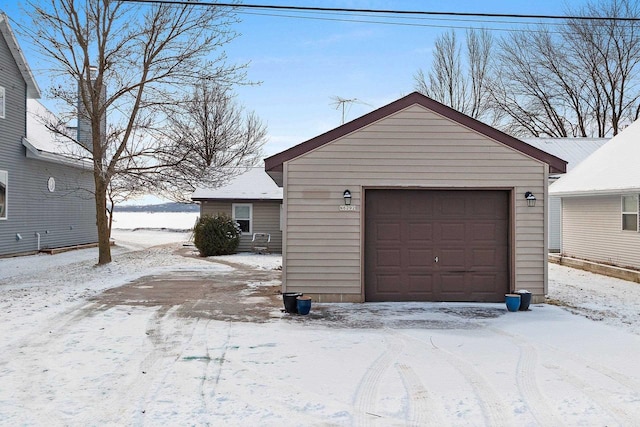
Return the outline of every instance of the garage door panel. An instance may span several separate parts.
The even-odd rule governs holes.
[[[381,223],[376,225],[376,239],[379,241],[389,241],[398,242],[401,237],[401,225],[398,223]]]
[[[408,274],[408,289],[411,294],[416,294],[429,295],[433,293],[433,274]]]
[[[408,222],[406,226],[407,240],[410,241],[417,240],[422,242],[427,241],[433,241],[433,225],[428,223]]]
[[[488,223],[475,221],[469,225],[470,239],[477,243],[484,241],[488,244],[495,244],[496,240],[501,239],[505,231],[500,228],[495,222]]]
[[[401,253],[400,249],[378,249],[376,253],[376,257],[378,268],[391,267],[401,267]]]
[[[365,190],[365,300],[373,301],[502,301],[509,287],[509,192],[503,191],[446,190]]]
[[[486,248],[482,249],[470,249],[470,261],[469,266],[473,269],[484,267],[494,268],[498,261],[497,252],[494,248]]]
[[[396,272],[396,274],[378,274],[377,277],[376,289],[377,293],[392,294],[398,294],[401,290],[396,285],[398,282],[399,276]]]
[[[436,251],[439,253],[437,266],[441,269],[454,269],[463,270],[465,269],[466,249],[464,248],[446,248]]]
[[[439,241],[443,243],[448,242],[456,242],[456,244],[459,244],[465,240],[466,231],[464,222],[441,222],[435,224],[440,226],[439,227],[440,230]]]
[[[465,212],[465,199],[459,196],[454,195],[444,198],[440,197],[440,209],[436,211],[439,212],[442,216],[446,217],[453,218],[464,216]]]
[[[413,267],[432,268],[433,261],[434,257],[432,249],[413,249],[409,248],[406,250],[407,256],[407,267]]]

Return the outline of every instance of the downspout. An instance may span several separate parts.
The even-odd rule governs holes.
[[[40,251],[41,241],[41,236],[39,232],[36,232],[37,242],[37,249],[38,253]]]

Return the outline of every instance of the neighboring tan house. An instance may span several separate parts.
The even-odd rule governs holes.
[[[282,225],[281,221],[282,201],[282,191],[265,172],[263,167],[255,167],[234,178],[228,183],[218,188],[197,188],[192,195],[191,199],[200,203],[200,216],[225,213],[237,221],[242,230],[238,251],[247,252],[252,250],[254,234],[267,234],[270,239],[268,246],[268,251],[274,253],[282,253]]]
[[[319,136],[265,159],[265,170],[284,191],[283,292],[303,292],[319,302],[406,301],[472,301],[501,302],[507,292],[525,289],[533,293],[533,302],[543,301],[547,288],[547,249],[545,221],[548,174],[565,172],[566,162],[416,92]]]
[[[537,148],[561,158],[567,162],[567,172],[568,172],[595,151],[607,142],[611,138],[524,138],[523,141]],[[555,253],[560,252],[561,246],[561,199],[550,194],[549,201],[548,229],[549,235],[549,242],[548,246],[549,252]],[[562,176],[562,174],[550,174],[549,179],[550,185]]]
[[[639,199],[640,189],[640,168],[638,162],[640,158],[640,121],[636,121],[621,132],[564,176],[550,186],[551,195],[562,198],[562,255],[591,261],[636,269],[640,269]]]
[[[97,242],[96,216],[93,192],[93,177],[90,164],[65,156],[60,150],[63,145],[41,122],[42,117],[51,114],[37,100],[40,96],[39,88],[24,58],[9,24],[7,16],[0,12],[0,221],[0,256],[32,253],[40,250],[81,245]]]

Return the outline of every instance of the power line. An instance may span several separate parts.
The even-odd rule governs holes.
[[[412,11],[406,10],[379,9],[340,8],[330,7],[302,6],[270,5],[212,2],[204,2],[184,0],[122,0],[126,2],[149,3],[171,5],[200,6],[227,7],[238,9],[255,9],[312,12],[329,12],[352,13],[405,15],[440,16],[495,18],[525,19],[566,20],[603,20],[629,21],[640,22],[640,17],[608,17],[594,16],[518,14],[463,12]]]

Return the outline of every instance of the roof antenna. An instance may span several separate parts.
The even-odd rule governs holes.
[[[338,96],[334,96],[330,98],[334,101],[330,105],[334,105],[336,110],[340,108],[342,109],[342,119],[341,124],[345,124],[345,117],[352,105],[356,103],[371,106],[367,103],[362,101],[356,98],[349,99]]]

